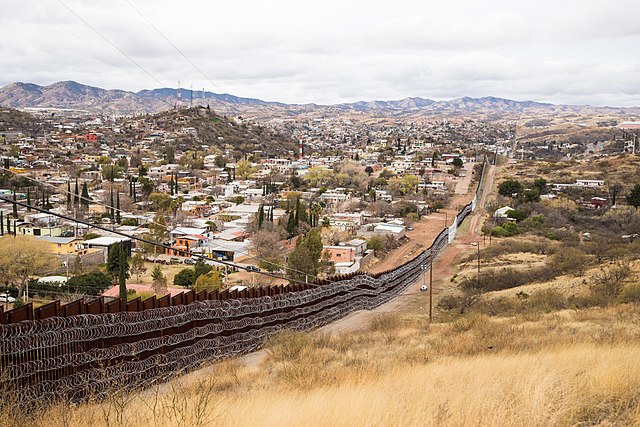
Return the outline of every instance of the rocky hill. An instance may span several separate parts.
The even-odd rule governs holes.
[[[241,153],[252,153],[257,150],[261,151],[266,155],[287,155],[290,150],[295,150],[296,144],[293,139],[277,131],[253,122],[239,119],[231,119],[204,107],[184,109],[174,109],[141,117],[135,117],[137,121],[143,120],[148,123],[150,128],[164,131],[181,133],[184,129],[194,128],[196,137],[185,135],[177,139],[177,148],[183,151],[198,149],[201,144],[220,147],[231,146],[234,152]]]

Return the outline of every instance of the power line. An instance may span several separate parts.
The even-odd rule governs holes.
[[[119,52],[123,55],[131,62],[159,84],[161,88],[165,85],[162,82],[148,71],[132,58],[113,42],[94,27],[66,4],[61,0],[56,0],[64,7],[78,19],[82,22],[97,34]]]
[[[32,205],[19,201],[10,199],[0,195],[0,201],[15,204],[25,208],[30,208],[42,213],[44,213],[91,227],[144,243],[165,249],[173,249],[169,246],[165,245],[119,231],[115,230],[111,230],[99,224],[94,224],[75,218]],[[255,273],[274,278],[282,279],[283,277],[279,275],[263,271],[251,271],[248,267],[222,260],[212,260],[207,257],[187,251],[179,251],[189,255],[193,258],[197,258],[206,261],[212,261],[230,267]],[[317,285],[289,278],[289,281],[313,286]]]
[[[128,5],[134,10],[168,43],[190,64],[210,83],[221,92],[223,92],[202,70],[188,57],[159,29],[138,9],[128,0],[125,0]]]
[[[56,190],[74,197],[76,197],[76,194],[64,189],[61,190],[52,184],[47,183],[26,175],[19,174],[14,171],[1,166],[0,169],[4,170],[15,175],[34,182],[41,185],[52,187]],[[315,275],[264,259],[254,256],[254,259],[276,266],[286,271],[286,270],[303,274],[313,279],[319,278]],[[123,210],[103,202],[95,201],[90,198],[86,198],[79,194],[77,194],[79,201],[83,200],[123,213],[127,213]],[[153,221],[149,221],[148,223],[164,228],[166,231],[170,231],[169,226]],[[233,250],[232,248],[226,247],[223,244],[217,243],[218,246],[224,249]],[[250,251],[241,251],[240,254],[249,255]],[[191,251],[177,250],[177,251],[191,254]]]

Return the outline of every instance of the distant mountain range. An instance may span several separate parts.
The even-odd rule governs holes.
[[[172,108],[178,104],[188,105],[193,101],[194,105],[209,104],[213,108],[226,113],[240,113],[248,111],[285,111],[291,114],[316,111],[349,111],[396,115],[416,113],[434,114],[439,113],[457,114],[472,113],[514,114],[539,111],[601,112],[620,113],[637,113],[640,109],[636,108],[628,109],[613,107],[566,106],[530,101],[517,101],[493,97],[472,98],[464,97],[446,101],[437,101],[416,97],[410,97],[395,101],[364,101],[331,105],[301,104],[290,104],[263,101],[259,99],[238,97],[233,95],[207,92],[195,91],[181,89],[179,98],[177,89],[165,88],[133,92],[115,89],[109,90],[85,85],[72,81],[63,81],[46,86],[42,86],[30,83],[12,83],[0,88],[0,106],[15,108],[57,108],[78,109],[99,112],[128,114],[145,112],[149,113],[162,111]]]

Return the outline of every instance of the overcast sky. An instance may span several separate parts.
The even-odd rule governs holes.
[[[599,105],[640,106],[640,8],[635,0],[437,1],[348,1],[276,1],[128,0],[215,83],[215,87],[191,65],[124,0],[61,0],[167,87],[176,87],[179,79],[185,87],[291,103],[332,103],[417,96],[445,100],[461,96],[497,96],[520,100]],[[136,91],[161,86],[72,14],[57,0],[2,0],[0,7],[0,86],[16,81],[50,84],[64,79],[91,85]]]

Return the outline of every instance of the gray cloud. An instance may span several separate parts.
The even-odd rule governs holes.
[[[84,0],[63,1],[166,85],[175,87],[179,79],[183,85],[277,101],[327,103],[420,96],[441,99],[462,96],[495,96],[556,102],[620,105],[640,105],[640,60],[636,54],[640,39],[640,12],[633,1],[623,0],[614,3],[598,0],[517,2],[500,0],[435,2],[400,0],[394,2],[330,0],[312,3],[288,0],[272,2],[249,1],[227,2],[130,0],[216,83],[217,89],[199,74],[123,0],[100,2]],[[71,79],[88,84],[132,90],[156,87],[156,83],[55,1],[4,0],[0,17],[0,85],[19,80],[44,84]]]

